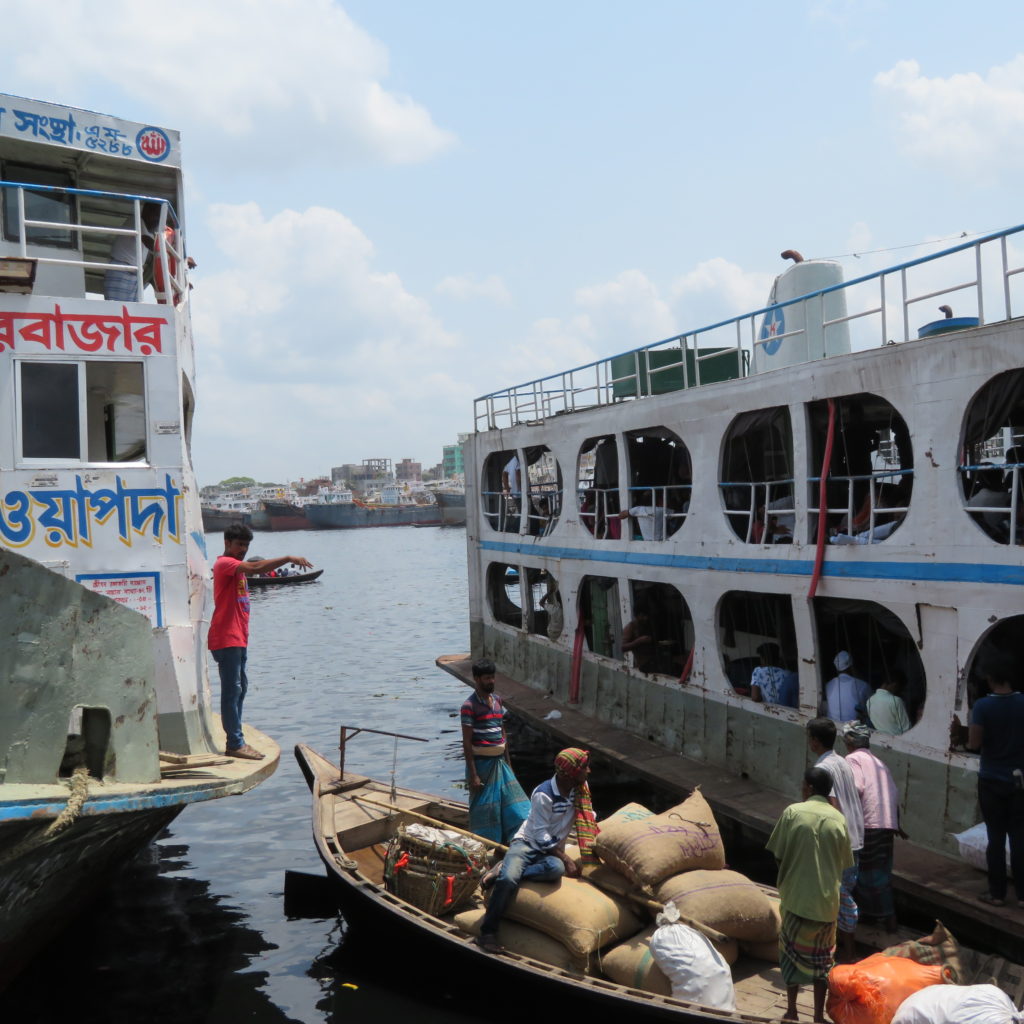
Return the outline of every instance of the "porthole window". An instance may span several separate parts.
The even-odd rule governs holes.
[[[993,540],[1003,544],[1020,543],[1024,538],[1024,404],[1024,371],[1014,370],[996,376],[979,391],[971,402],[966,413],[962,449],[963,459],[959,467],[964,501],[970,517],[977,527]]]
[[[663,426],[628,432],[626,439],[630,476],[628,513],[630,528],[622,531],[622,536],[645,540],[664,540],[676,533],[684,522],[689,509],[692,474],[689,452],[679,437]]]
[[[494,531],[518,533],[520,529],[522,498],[522,475],[518,450],[511,449],[492,453],[485,459],[482,476],[481,495],[483,515]]]
[[[926,679],[917,646],[900,619],[881,604],[869,601],[815,598],[814,610],[821,681],[820,712],[838,722],[860,720],[880,732],[895,734],[906,732],[921,717],[926,697]]]
[[[879,543],[899,529],[910,506],[914,474],[914,461],[909,429],[903,418],[889,402],[875,395],[864,393],[835,399],[830,464],[826,476],[827,534],[830,544],[857,545]],[[807,405],[809,443],[808,490],[808,542],[816,542],[820,500],[820,482],[829,433],[829,406],[826,400]]]
[[[724,595],[718,608],[718,625],[719,647],[725,674],[734,692],[762,703],[795,708],[799,706],[799,690],[797,670],[797,651],[791,598],[787,595],[758,592],[733,591]]]
[[[492,615],[496,621],[520,629],[523,625],[523,603],[519,567],[501,563],[492,563],[487,570],[487,589]]]
[[[678,679],[683,675],[693,645],[694,629],[689,609],[680,591],[670,584],[631,580],[629,584],[632,608],[632,618],[623,629],[622,640],[623,657],[641,672],[668,675]]]
[[[536,536],[546,536],[552,532],[561,514],[563,487],[560,467],[552,452],[545,446],[535,446],[525,449],[527,494],[524,507],[526,533]]]
[[[792,431],[788,408],[777,407],[745,413],[734,419],[725,435],[719,486],[726,517],[736,536],[748,543],[792,543],[795,520]]]
[[[1000,620],[979,640],[968,661],[966,676],[967,685],[965,694],[957,701],[958,708],[964,712],[962,724],[969,725],[969,713],[976,701],[990,693],[987,680],[989,676],[1008,676],[1014,685],[1024,672],[1024,615],[1016,615]]]
[[[621,658],[621,642],[622,632],[618,580],[612,577],[586,576],[580,583],[580,613],[582,617],[587,648],[593,653],[612,658]]]
[[[613,434],[589,439],[581,448],[578,465],[577,488],[580,520],[586,529],[598,539],[619,539],[622,534],[622,520],[620,516],[618,458],[616,441]]]
[[[561,594],[557,579],[543,569],[530,568],[525,570],[527,589],[530,599],[526,623],[527,630],[534,634],[545,636],[554,641],[560,638],[564,629],[564,613]]]

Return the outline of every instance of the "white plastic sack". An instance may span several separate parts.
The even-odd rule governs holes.
[[[460,847],[470,854],[476,856],[484,856],[487,852],[487,848],[480,842],[472,838],[450,830],[438,828],[417,823],[413,823],[405,826],[406,834],[439,847],[447,843]]]
[[[968,986],[942,984],[929,986],[913,994],[903,1001],[893,1018],[891,1024],[1021,1024],[1024,1020],[1024,1015],[1018,1012],[1008,995],[996,986],[988,984]]]
[[[970,865],[982,871],[987,871],[986,853],[988,842],[986,825],[982,822],[960,833],[952,835],[958,844],[960,856]],[[1006,853],[1007,871],[1010,872],[1010,855],[1009,838],[1006,842]]]
[[[730,967],[706,937],[694,929],[679,923],[662,923],[668,915],[661,913],[657,919],[659,925],[649,943],[655,962],[671,983],[673,997],[713,1008],[731,1011],[735,1011],[735,995]],[[672,903],[671,909],[676,911],[674,916],[678,921],[678,911]]]

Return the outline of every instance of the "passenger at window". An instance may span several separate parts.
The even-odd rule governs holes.
[[[622,651],[632,652],[635,667],[644,672],[654,672],[657,659],[657,647],[647,605],[638,602],[635,608],[635,616],[624,628],[622,636]]]
[[[792,543],[795,524],[794,502],[792,497],[780,497],[770,502],[761,510],[760,517],[765,524],[764,533],[764,543]]]
[[[125,271],[107,270],[104,279],[104,299],[115,301],[136,301],[138,297],[138,280],[136,239],[133,234],[118,234],[113,242],[109,262],[134,269]],[[144,267],[151,261],[160,214],[160,203],[147,202],[142,206],[140,228]],[[135,227],[135,216],[130,216],[122,223],[122,228],[132,231]]]
[[[974,490],[967,502],[968,509],[987,509],[987,511],[971,513],[990,537],[1002,543],[1009,542],[1009,514],[991,510],[1010,507],[1011,497],[1001,469],[989,463],[983,463],[987,468],[976,471]]]
[[[636,505],[617,514],[619,519],[626,519],[631,517],[636,520],[642,539],[646,541],[662,541],[666,538],[665,525],[665,509],[660,506],[654,506]]]
[[[541,604],[546,608],[548,616],[546,633],[550,640],[556,640],[560,638],[564,628],[564,613],[559,591],[556,586],[541,599]]]
[[[867,701],[866,706],[867,713],[873,727],[878,732],[893,735],[901,734],[910,728],[911,722],[901,694],[903,687],[902,675],[895,671],[880,686]]]
[[[826,683],[826,715],[835,722],[846,722],[856,720],[866,715],[866,703],[871,694],[871,689],[868,683],[852,674],[853,660],[849,652],[842,650],[835,656],[834,665],[838,674]]]
[[[796,708],[799,702],[799,686],[797,673],[784,667],[783,659],[779,645],[773,642],[766,642],[757,648],[762,664],[755,668],[751,676],[751,697],[754,701],[774,705]]]

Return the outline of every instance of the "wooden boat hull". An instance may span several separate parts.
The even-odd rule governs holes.
[[[261,576],[250,576],[248,582],[250,587],[270,588],[312,582],[320,578],[324,570],[320,569],[312,572],[288,576],[277,576],[273,577]]]
[[[499,1005],[501,1013],[535,1013],[541,1004],[549,1020],[560,1014],[599,1013],[594,1019],[619,1019],[633,1021],[674,1021],[678,1024],[707,1024],[726,1021],[766,1022],[775,1019],[745,1013],[717,1011],[613,983],[608,980],[567,972],[510,952],[497,956],[485,953],[451,922],[433,917],[386,891],[384,887],[370,879],[342,843],[342,837],[351,837],[353,852],[387,817],[387,812],[353,802],[361,792],[380,802],[389,802],[390,787],[378,781],[350,775],[339,792],[339,768],[307,746],[299,743],[294,752],[313,797],[313,834],[316,848],[336,888],[339,903],[350,926],[367,935],[387,935],[386,950],[401,951],[402,977],[412,985],[421,980],[435,992],[439,985],[448,985],[464,999],[480,998],[482,1005]],[[424,793],[398,788],[395,802],[404,809],[413,810],[418,806],[466,813],[465,806]],[[356,815],[344,807],[346,803],[360,808]]]

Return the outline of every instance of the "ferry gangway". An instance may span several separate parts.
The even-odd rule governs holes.
[[[815,333],[823,339],[828,328],[876,319],[878,345],[911,340],[911,308],[922,302],[965,292],[974,299],[978,325],[1014,318],[1011,281],[1024,271],[1024,266],[1010,265],[1009,239],[1024,230],[1021,224],[843,282],[767,306],[607,358],[485,395],[474,401],[475,430],[481,431],[540,421],[564,413],[640,398],[666,390],[684,389],[732,377],[750,375],[750,355],[768,343]],[[937,288],[911,292],[908,272],[973,251],[973,277]],[[855,288],[864,285],[876,290],[877,298],[858,310],[830,319],[825,316],[825,296],[842,291],[850,299]],[[804,327],[759,338],[758,320],[770,312],[802,305],[805,316]],[[985,292],[994,290],[1002,295],[1002,316],[986,318]],[[729,345],[702,347],[718,331],[735,336]],[[828,357],[824,349],[810,358]],[[993,248],[999,249],[994,260],[988,258]],[[898,322],[900,339],[891,333]]]

